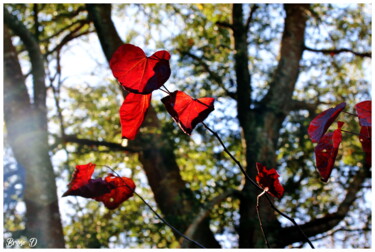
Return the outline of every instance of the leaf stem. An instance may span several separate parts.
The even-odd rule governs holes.
[[[340,131],[347,133],[355,135],[366,138],[370,138],[369,139],[371,138],[368,136],[367,136],[357,133],[353,132],[340,129],[342,130]]]
[[[165,85],[163,83],[162,87],[164,87],[168,94],[171,94],[171,92],[167,89]]]
[[[264,231],[263,228],[263,227],[259,211],[259,201],[260,197],[264,195],[268,190],[268,187],[266,187],[262,193],[261,193],[257,196],[257,200],[256,209],[259,222],[261,230],[262,233],[265,240],[265,242],[268,248],[270,248],[270,246]]]
[[[245,175],[246,179],[258,189],[262,191],[264,190],[252,179],[250,177],[247,173],[243,168],[238,160],[234,158],[234,157],[229,151],[224,144],[222,140],[218,134],[210,128],[203,122],[202,121],[203,126],[213,134],[218,140],[224,149],[224,150],[238,166],[243,174]],[[273,209],[281,215],[290,221],[297,227],[299,231],[311,248],[315,248],[311,242],[300,227],[295,221],[293,218],[283,213],[275,206],[267,193],[265,194],[266,198],[270,204],[272,209]]]
[[[357,115],[349,112],[343,111],[341,111],[349,115],[357,117]]]
[[[162,222],[168,226],[178,234],[187,240],[195,244],[196,245],[201,248],[205,248],[204,246],[197,242],[193,240],[186,236],[178,230],[167,221],[158,214],[147,202],[143,197],[136,192],[135,193],[135,189],[131,188],[126,182],[115,170],[110,167],[106,165],[96,165],[99,166],[103,166],[109,169],[116,174],[133,193],[140,198],[143,202]]]

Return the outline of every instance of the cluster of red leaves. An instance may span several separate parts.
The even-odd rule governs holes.
[[[256,163],[256,166],[258,173],[256,177],[256,181],[260,187],[261,187],[268,192],[271,196],[275,197],[280,198],[282,197],[284,193],[284,189],[280,182],[279,181],[279,175],[276,170],[272,168],[272,169],[267,170],[266,166],[264,166],[260,163]]]
[[[335,131],[326,133],[327,130],[336,119],[346,106],[344,102],[335,107],[325,110],[314,118],[311,122],[308,129],[308,134],[313,143],[318,143],[315,148],[316,164],[318,170],[322,181],[326,182],[330,177],[342,138],[341,129],[344,123],[339,121],[338,122],[338,127]],[[363,150],[366,154],[366,163],[370,165],[371,163],[371,101],[365,101],[355,105],[355,106],[361,127],[360,137],[359,137]]]
[[[169,64],[170,54],[166,51],[158,51],[148,58],[141,48],[135,46],[130,44],[124,44],[117,49],[110,61],[110,66],[113,74],[125,89],[130,92],[126,97],[119,111],[122,130],[122,138],[134,140],[143,122],[151,100],[151,94],[154,90],[158,89],[169,79],[171,72]],[[206,98],[194,99],[180,91],[176,91],[161,99],[167,110],[180,127],[186,134],[190,135],[195,126],[206,118],[210,112],[214,110],[213,104],[214,98]]]
[[[85,165],[77,165],[73,174],[72,179],[69,185],[69,189],[63,194],[63,197],[68,196],[79,196],[87,198],[92,198],[99,202],[103,202],[106,207],[111,210],[116,208],[123,202],[129,198],[132,197],[136,186],[130,178],[114,176],[113,174],[109,173],[104,179],[100,178],[95,179],[91,179],[96,164],[89,163]]]

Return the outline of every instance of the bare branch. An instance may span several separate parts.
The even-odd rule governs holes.
[[[208,64],[200,57],[199,57],[188,51],[182,51],[178,49],[177,50],[178,52],[191,58],[197,62],[203,67],[205,72],[209,74],[210,78],[220,87],[225,91],[226,95],[234,99],[236,99],[236,94],[226,89],[223,83],[222,77],[218,75],[218,74],[211,70]]]
[[[226,22],[221,22],[217,21],[219,22],[214,23],[220,27],[227,28],[228,28],[232,30],[234,29],[233,25]]]
[[[111,149],[111,151],[124,151],[130,153],[137,153],[141,151],[140,149],[125,147],[118,143],[116,143],[105,141],[101,141],[88,139],[80,138],[74,135],[65,135],[64,137],[60,139],[60,142],[71,143],[75,143],[80,145],[93,146],[102,146],[107,147]],[[51,148],[56,147],[56,145]]]
[[[90,21],[86,19],[79,19],[81,20],[77,20],[70,24],[62,28],[53,34],[41,40],[41,42],[45,42],[48,41],[53,38],[70,29],[76,25],[79,24],[79,25],[86,24],[90,23]]]
[[[304,45],[304,49],[308,51],[316,52],[326,54],[333,55],[331,56],[341,53],[348,52],[360,57],[367,57],[371,58],[372,56],[372,52],[367,52],[361,53],[354,51],[351,49],[346,48],[336,49],[315,49],[305,46]]]
[[[55,48],[51,50],[47,53],[45,54],[47,55],[51,54],[56,51],[60,51],[62,47],[72,40],[73,40],[81,36],[86,35],[94,31],[88,30],[87,30],[80,33],[76,33],[79,31],[87,24],[85,22],[81,22],[79,26],[75,28],[72,32],[65,36],[57,46],[55,46]]]
[[[199,225],[209,214],[209,213],[214,206],[220,203],[228,197],[232,195],[237,191],[233,189],[229,189],[229,190],[219,195],[214,198],[203,207],[202,207],[200,211],[193,221],[187,229],[185,233],[185,236],[189,237],[193,237]],[[180,242],[182,248],[188,248],[188,242],[184,240],[185,241]]]
[[[255,12],[259,7],[259,5],[255,4],[254,4],[250,11],[250,13],[246,22],[245,26],[245,30],[248,31],[250,26],[250,24],[253,18],[253,16]]]

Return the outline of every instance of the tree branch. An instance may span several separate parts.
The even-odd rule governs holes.
[[[234,30],[234,28],[232,24],[225,22],[221,22],[217,21],[219,22],[214,23],[220,27],[227,28],[228,28],[232,30]]]
[[[250,24],[253,18],[253,16],[255,12],[259,7],[259,5],[255,4],[254,3],[253,7],[252,7],[249,15],[245,25],[245,30],[248,31],[250,27]]]
[[[195,232],[197,229],[199,225],[209,214],[209,213],[214,206],[220,203],[228,197],[239,191],[233,189],[229,189],[229,190],[219,195],[214,198],[203,207],[202,207],[200,211],[193,221],[189,226],[185,232],[185,236],[189,237],[193,237]],[[188,248],[188,241],[184,240],[185,241],[181,241],[181,237],[180,242],[182,248]]]
[[[112,142],[105,141],[91,140],[92,139],[78,138],[77,136],[73,135],[66,135],[61,138],[60,139],[59,143],[58,143],[53,146],[51,146],[51,148],[55,148],[57,144],[62,143],[60,142],[71,143],[75,143],[80,145],[93,146],[100,146],[107,147],[112,151],[124,151],[130,153],[137,153],[141,151],[140,149],[125,147],[120,144]]]
[[[371,58],[372,56],[372,52],[368,52],[360,53],[347,48],[335,49],[315,49],[308,47],[305,44],[304,49],[308,51],[315,52],[332,55],[332,56],[341,53],[348,52],[360,57],[367,57]]]
[[[86,35],[94,31],[87,30],[80,33],[76,33],[80,30],[89,22],[81,22],[79,26],[77,27],[71,32],[63,38],[57,46],[53,49],[48,52],[47,55],[54,53],[56,51],[60,51],[62,47],[72,40],[81,36]]]
[[[316,235],[330,230],[342,221],[345,217],[349,211],[351,206],[356,198],[356,194],[362,189],[362,185],[366,178],[371,177],[370,167],[363,167],[359,169],[356,175],[354,175],[352,180],[348,187],[346,195],[344,199],[340,204],[336,212],[328,214],[320,218],[316,218],[300,226],[305,232],[308,237],[311,237]],[[279,233],[284,235],[278,241],[278,247],[284,247],[295,242],[301,241],[298,237],[296,227],[292,226],[291,227],[282,228],[284,229]]]
[[[34,103],[37,108],[43,113],[40,114],[46,114],[46,92],[45,79],[44,62],[42,54],[40,50],[39,44],[37,40],[34,36],[25,26],[22,22],[17,19],[17,17],[10,14],[8,10],[4,7],[4,21],[13,32],[15,34],[20,37],[20,38],[24,44],[27,51],[29,55],[32,68],[33,81],[34,97]],[[46,119],[40,118],[43,122],[41,123],[47,125]]]
[[[309,111],[310,114],[314,114],[318,105],[318,103],[309,103],[305,101],[293,100],[289,103],[289,106],[285,112],[286,113],[288,113],[290,111],[302,110],[306,110]]]
[[[226,94],[230,97],[234,99],[236,99],[236,94],[233,92],[231,92],[225,88],[222,78],[216,73],[210,69],[209,65],[200,57],[199,57],[188,51],[182,51],[178,49],[177,50],[180,54],[185,55],[191,58],[197,62],[201,66],[205,69],[203,70],[208,73],[210,77],[210,79],[214,80],[215,83],[224,90]]]

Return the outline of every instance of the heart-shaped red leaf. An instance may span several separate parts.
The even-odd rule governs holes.
[[[192,131],[198,123],[202,122],[214,109],[213,102],[214,104],[214,98],[207,98],[194,99],[188,95],[181,91],[175,91],[161,100],[165,106],[168,112],[183,131],[183,132],[190,136]]]
[[[315,148],[316,164],[317,168],[323,182],[327,182],[331,174],[338,151],[339,146],[342,140],[341,128],[344,122],[338,122],[338,128],[333,132],[329,132],[324,135],[320,140],[318,144]]]
[[[366,161],[367,165],[371,166],[371,127],[362,126],[361,129],[359,139],[361,143],[363,151],[365,152],[366,157]]]
[[[143,122],[149,106],[151,101],[151,94],[144,95],[140,94],[129,93],[126,97],[119,111],[122,131],[122,137],[127,139],[134,140],[137,133],[138,133],[139,129]]]
[[[272,169],[267,170],[266,166],[264,166],[260,163],[256,163],[256,166],[258,173],[256,177],[256,181],[259,185],[261,187],[264,189],[268,188],[268,192],[271,196],[275,197],[280,198],[282,197],[284,193],[284,189],[280,182],[279,181],[279,175],[276,170],[272,168]]]
[[[117,49],[110,60],[110,67],[113,74],[126,90],[133,93],[148,94],[159,88],[169,79],[171,72],[169,64],[170,54],[166,51],[158,51],[148,58],[142,49],[136,46],[129,44],[124,44]]]
[[[364,101],[359,103],[355,105],[355,109],[356,109],[359,120],[360,125],[363,126],[371,127],[371,100],[367,101]]]
[[[132,179],[124,177],[119,177],[115,176],[112,174],[108,174],[108,175],[105,179],[106,182],[111,185],[112,188],[110,192],[94,198],[96,200],[104,203],[104,204],[107,208],[112,210],[116,208],[123,202],[133,196],[134,191],[136,186],[135,185]]]
[[[345,108],[346,104],[345,102],[342,103],[333,108],[328,109],[324,111],[314,118],[311,122],[308,129],[308,134],[313,143],[318,143],[319,141],[332,123],[333,123],[344,108]]]
[[[63,196],[67,196],[70,192],[78,189],[83,186],[87,184],[91,177],[94,171],[94,169],[96,165],[91,163],[89,163],[85,165],[77,165],[74,171],[71,182],[69,184],[69,188],[67,192],[65,192]]]

